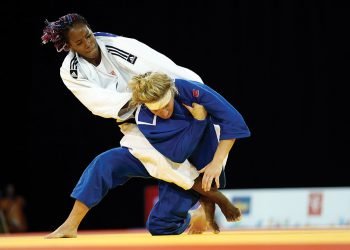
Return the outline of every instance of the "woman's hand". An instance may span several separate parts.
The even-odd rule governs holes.
[[[211,161],[211,162],[199,171],[199,173],[205,173],[203,174],[202,183],[202,189],[205,191],[210,191],[212,184],[213,180],[215,180],[215,182],[218,189],[220,187],[220,183],[219,178],[222,171],[222,163],[216,163],[213,161]]]
[[[207,115],[207,112],[204,106],[196,103],[192,103],[192,107],[185,104],[182,105],[191,113],[194,118],[194,119],[199,120],[205,120]]]

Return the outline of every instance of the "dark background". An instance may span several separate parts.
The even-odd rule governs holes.
[[[94,31],[104,31],[138,39],[168,56],[178,64],[189,68],[198,73],[206,83],[227,98],[243,115],[252,133],[252,137],[237,141],[230,155],[226,169],[228,189],[305,187],[331,187],[350,186],[349,170],[349,96],[348,92],[349,78],[349,9],[333,5],[331,1],[241,1],[225,0],[207,1],[199,0],[137,1],[133,0],[103,1],[84,1],[49,0],[32,4],[14,1],[11,10],[1,7],[2,27],[1,55],[3,63],[1,84],[2,88],[2,163],[0,169],[0,191],[10,182],[16,186],[17,192],[27,200],[26,210],[30,231],[51,231],[61,224],[69,213],[74,202],[69,195],[84,169],[95,156],[110,148],[118,146],[121,134],[114,120],[95,116],[89,111],[66,89],[59,76],[59,68],[66,53],[57,53],[52,44],[42,45],[40,39],[45,20],[54,21],[68,13],[77,12],[85,17]],[[143,214],[143,194],[145,186],[156,184],[155,180],[133,179],[123,186],[111,191],[101,203],[91,210],[79,229],[136,228],[144,227]]]

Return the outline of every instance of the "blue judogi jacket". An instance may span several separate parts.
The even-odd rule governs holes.
[[[175,79],[175,84],[179,93],[175,98],[173,115],[168,119],[163,119],[155,115],[144,105],[140,106],[135,116],[139,129],[157,150],[172,161],[181,163],[187,159],[199,169],[203,168],[212,160],[218,145],[218,138],[214,128],[214,124],[220,125],[220,140],[244,138],[250,136],[250,131],[242,116],[227,100],[214,90],[207,85],[193,81],[179,79]],[[203,105],[209,114],[206,119],[202,121],[194,119],[190,112],[181,104],[183,103],[191,107],[193,102]]]

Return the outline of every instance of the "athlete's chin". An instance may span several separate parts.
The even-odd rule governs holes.
[[[86,51],[85,56],[88,58],[92,58],[90,59],[98,57],[99,53],[98,47],[96,45],[95,47],[88,51]]]
[[[87,55],[87,57],[91,58],[95,58],[98,57],[98,50],[97,49],[93,49],[93,50],[88,52]]]
[[[168,119],[172,116],[170,115],[161,117],[163,119]]]

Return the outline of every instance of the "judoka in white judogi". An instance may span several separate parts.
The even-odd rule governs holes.
[[[168,210],[161,213],[169,215],[161,218],[156,229],[148,228],[152,234],[180,234],[186,229],[190,220],[188,211],[198,200],[198,194],[186,190],[191,188],[195,179],[198,175],[197,171],[187,160],[182,163],[174,163],[154,149],[142,134],[135,124],[127,122],[120,125],[121,130],[124,135],[120,143],[122,147],[109,150],[96,157],[85,170],[70,196],[82,202],[90,208],[98,204],[110,189],[123,184],[132,177],[148,177],[152,176],[161,180],[159,188],[160,197],[166,197],[171,200],[172,207],[168,206]],[[73,51],[69,52],[64,60],[60,70],[61,78],[69,90],[95,115],[107,118],[115,118],[119,123],[133,117],[134,110],[128,110],[127,104],[131,97],[131,93],[127,88],[127,82],[132,76],[149,71],[161,71],[172,77],[181,78],[202,82],[201,78],[190,70],[177,65],[168,58],[137,40],[105,33],[95,33],[96,40],[101,50],[102,58],[101,63],[97,67],[88,62]],[[157,213],[157,208],[154,208],[151,213]],[[173,183],[178,186],[168,184]]]

